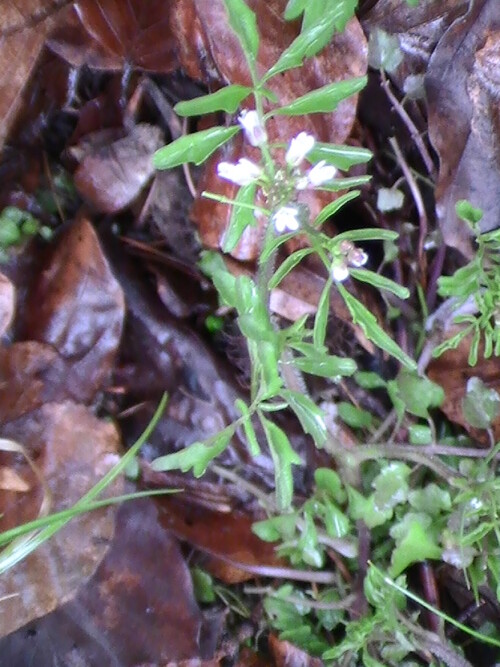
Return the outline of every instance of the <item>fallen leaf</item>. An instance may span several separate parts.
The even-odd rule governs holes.
[[[52,2],[48,3],[43,0],[3,0],[1,9],[2,19],[0,31],[0,151],[23,103],[23,93],[30,77],[35,70],[47,36],[54,27],[68,11],[55,12],[51,10],[60,6],[60,2]]]
[[[49,614],[30,623],[0,640],[0,653],[6,665],[31,665],[34,654],[38,665],[74,665],[130,667],[175,664],[187,659],[198,660],[213,657],[220,632],[222,620],[220,614],[205,621],[194,598],[191,577],[176,540],[159,522],[156,508],[150,500],[124,504],[117,514],[115,534],[110,548],[94,575],[78,592],[74,599]]]
[[[129,0],[125,3],[121,0],[78,0],[73,4],[81,25],[56,32],[49,43],[49,47],[74,66],[79,67],[85,64],[93,68],[115,70],[123,70],[130,67],[157,72],[169,72],[177,68],[177,63],[175,55],[176,43],[171,27],[170,14],[172,4],[161,0],[151,0],[145,3],[140,0]]]
[[[278,667],[322,667],[323,661],[319,658],[310,656],[303,650],[294,645],[288,641],[280,640],[275,634],[271,633],[269,637],[269,647],[274,659],[274,664]]]
[[[90,401],[95,394],[109,379],[121,337],[125,309],[123,293],[112,273],[90,222],[81,218],[71,225],[57,240],[46,257],[42,273],[30,291],[27,299],[21,330],[25,339],[39,341],[53,346],[67,365],[66,387],[71,387],[73,399],[84,402]]]
[[[3,427],[2,434],[21,443],[31,455],[50,490],[52,500],[51,511],[58,511],[69,508],[95,484],[116,461],[119,442],[117,430],[111,423],[99,420],[86,408],[69,402],[62,404],[47,404],[35,413]],[[74,595],[80,584],[92,575],[104,554],[113,534],[115,508],[109,507],[77,517],[51,539],[0,577],[0,597],[13,595],[0,604],[0,624],[2,634],[6,634],[28,622],[51,611]],[[15,471],[30,483],[30,491],[21,495],[16,491],[3,491],[1,499],[1,530],[6,529],[37,518],[43,492],[27,464],[23,462]],[[121,478],[106,490],[106,494],[117,495],[122,492],[123,482]]]
[[[155,171],[152,160],[153,153],[163,145],[161,128],[144,123],[134,126],[126,136],[112,142],[89,149],[82,157],[81,162],[74,175],[74,184],[81,195],[97,212],[111,214],[116,213],[130,205],[153,176]],[[91,141],[91,137],[86,136],[86,142]]]
[[[0,490],[21,493],[28,491],[31,488],[29,483],[27,482],[12,468],[4,466],[0,466]]]
[[[440,163],[439,176],[435,193],[440,227],[446,244],[455,247],[468,257],[472,255],[471,231],[467,224],[457,218],[454,204],[464,198],[485,212],[479,226],[485,232],[498,227],[498,202],[500,194],[500,150],[497,141],[491,139],[500,136],[500,118],[498,112],[498,97],[500,93],[500,17],[497,0],[476,0],[467,14],[454,22],[440,41],[430,61],[425,80],[429,112],[429,137],[439,155]]]

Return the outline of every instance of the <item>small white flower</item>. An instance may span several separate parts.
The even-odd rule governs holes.
[[[288,231],[297,231],[300,225],[297,208],[290,206],[285,206],[281,208],[273,215],[272,219],[276,232],[281,233]]]
[[[364,251],[359,248],[355,248],[349,252],[348,257],[348,261],[351,266],[356,267],[360,267],[365,265],[368,260],[368,255]]]
[[[237,164],[226,162],[220,162],[217,167],[218,176],[241,186],[247,185],[257,180],[261,176],[263,172],[261,167],[246,158],[240,158]]]
[[[267,142],[267,135],[264,127],[261,125],[258,114],[255,110],[243,110],[239,116],[238,121],[245,133],[246,138],[252,146],[261,146]]]
[[[342,262],[338,263],[334,263],[331,270],[332,272],[332,276],[335,281],[341,282],[347,279],[349,275],[349,271],[346,265]]]
[[[314,147],[315,141],[313,136],[305,132],[301,132],[296,137],[291,140],[287,151],[285,157],[287,164],[291,167],[295,167],[299,165],[305,157],[312,149]]]
[[[319,162],[307,172],[307,177],[309,184],[313,187],[318,187],[334,179],[337,173],[337,168],[332,165],[325,164],[327,162],[323,160]]]

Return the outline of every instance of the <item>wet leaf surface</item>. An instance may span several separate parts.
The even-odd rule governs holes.
[[[95,666],[108,664],[120,667],[137,667],[142,664],[164,664],[189,659],[198,659],[214,655],[220,621],[217,617],[206,622],[194,599],[191,578],[177,542],[158,520],[158,513],[151,500],[126,504],[117,512],[115,533],[111,547],[92,578],[78,590],[74,598],[53,612],[30,623],[0,640],[0,653],[7,664],[15,664],[21,667],[32,665],[34,660],[41,667],[58,664]]]
[[[66,402],[61,404],[47,403],[39,409],[7,424],[3,421],[2,436],[21,443],[33,459],[50,491],[52,512],[70,508],[95,484],[116,461],[119,444],[118,432],[113,425],[99,420],[85,407]],[[2,635],[8,634],[31,620],[46,614],[73,597],[80,585],[90,577],[99,564],[113,538],[115,508],[110,507],[81,515],[34,552],[0,577],[0,597],[9,596],[0,607],[0,623]],[[0,529],[5,530],[37,518],[44,492],[27,463],[16,463],[14,455],[3,453],[2,458],[4,463],[12,465],[17,473],[30,485],[26,492],[3,491],[0,502],[2,517]],[[118,479],[106,492],[111,495],[123,493],[123,480]]]

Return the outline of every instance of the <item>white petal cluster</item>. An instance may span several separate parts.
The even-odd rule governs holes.
[[[277,233],[297,231],[300,225],[299,216],[298,218],[299,213],[296,207],[292,206],[284,206],[277,210],[272,217],[272,222]]]
[[[311,135],[305,132],[300,132],[296,137],[291,140],[285,156],[286,161],[290,168],[297,167],[312,149],[315,143],[315,138]]]
[[[340,282],[346,280],[349,275],[349,267],[353,267],[358,268],[366,264],[368,260],[368,254],[362,250],[363,249],[356,247],[351,241],[343,240],[339,246],[340,254],[334,258],[331,269],[332,278],[336,281]]]
[[[267,134],[265,129],[261,123],[258,114],[255,110],[243,110],[239,116],[238,121],[244,131],[246,138],[251,145],[256,147],[264,145],[267,141]]]
[[[332,276],[335,281],[341,282],[347,279],[349,275],[349,271],[347,265],[342,260],[338,262],[334,262],[331,270]]]
[[[328,164],[323,160],[319,162],[307,172],[307,177],[309,184],[313,187],[318,187],[334,179],[337,173],[337,168]]]
[[[217,167],[218,176],[241,186],[247,185],[259,179],[263,172],[262,168],[260,166],[245,158],[240,158],[237,164],[226,162],[220,162]]]

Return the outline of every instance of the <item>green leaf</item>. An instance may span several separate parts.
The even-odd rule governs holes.
[[[327,436],[327,431],[323,412],[311,399],[304,395],[293,391],[283,390],[280,395],[288,402],[290,407],[294,412],[299,420],[305,433],[307,433],[312,436],[317,447],[321,447],[325,443]]]
[[[475,428],[485,429],[489,428],[498,415],[500,410],[500,396],[496,390],[488,387],[480,378],[473,376],[467,381],[466,390],[466,394],[462,401],[462,408],[464,417],[469,424]]]
[[[432,432],[429,426],[420,424],[413,424],[409,426],[409,440],[410,444],[417,445],[424,445],[431,444],[433,439]]]
[[[273,289],[300,263],[304,257],[308,256],[314,252],[314,248],[303,248],[291,254],[285,259],[271,278],[269,282],[269,289]]]
[[[289,104],[285,106],[272,111],[270,115],[302,115],[310,113],[329,113],[335,110],[341,101],[361,91],[367,83],[367,77],[363,76],[329,84],[298,98]]]
[[[381,471],[375,478],[372,483],[374,490],[374,499],[375,507],[383,511],[388,510],[392,510],[395,506],[404,502],[407,500],[409,488],[408,484],[408,480],[411,470],[406,464],[394,461],[385,465]]]
[[[262,83],[282,72],[301,66],[305,58],[313,55],[326,45],[332,35],[335,28],[335,22],[341,17],[343,9],[339,6],[331,8],[319,21],[301,33],[281,54],[278,60],[265,74],[262,79]]]
[[[344,503],[346,499],[346,494],[339,475],[333,470],[326,468],[319,468],[315,470],[314,475],[315,483],[318,489],[328,494],[338,503]]]
[[[275,490],[277,507],[279,512],[285,512],[290,508],[293,497],[293,488],[292,465],[303,465],[302,461],[298,455],[293,449],[285,432],[275,424],[267,419],[261,414],[259,414],[260,419],[266,435],[274,465],[276,488]]]
[[[313,344],[318,348],[323,348],[325,341],[327,323],[330,310],[330,293],[333,280],[332,276],[330,274],[322,291],[318,305],[317,312],[315,318],[313,332]]]
[[[332,355],[324,355],[318,354],[314,356],[300,357],[295,357],[293,361],[294,365],[302,371],[306,373],[328,378],[334,378],[340,376],[351,376],[356,370],[356,363],[351,358],[344,358]]]
[[[341,283],[337,283],[337,287],[347,306],[352,318],[354,324],[358,324],[367,338],[373,342],[379,347],[387,352],[392,356],[400,361],[403,365],[412,370],[417,368],[416,362],[407,355],[383,329],[378,325],[375,317],[365,306],[349,293]]]
[[[329,535],[334,538],[342,538],[349,534],[350,528],[351,528],[349,519],[335,504],[327,499],[325,499],[325,510],[323,519],[324,521],[326,530]]]
[[[299,17],[303,12],[308,0],[288,0],[287,4],[284,11],[284,17],[286,21],[291,21]]]
[[[181,137],[155,152],[153,159],[153,164],[155,168],[160,170],[172,168],[188,162],[192,162],[199,165],[205,161],[214,151],[232,138],[241,128],[235,126],[227,128],[219,126],[197,132]]]
[[[337,407],[339,416],[345,423],[353,428],[369,428],[372,424],[373,418],[370,412],[359,408],[347,402],[338,402]]]
[[[370,284],[379,290],[382,289],[391,292],[401,299],[407,299],[409,296],[409,290],[405,287],[398,284],[382,275],[366,269],[360,269],[352,268],[348,270],[352,277],[362,282]]]
[[[348,202],[356,198],[360,194],[360,190],[355,190],[346,193],[324,207],[312,223],[312,226],[316,228],[320,226],[323,222],[336,213]]]
[[[353,520],[363,520],[367,527],[371,529],[384,524],[392,517],[393,513],[392,508],[380,508],[375,505],[374,496],[372,493],[367,499],[355,489],[347,485],[348,503],[349,513]]]
[[[436,516],[443,512],[448,512],[452,505],[449,491],[440,487],[434,483],[430,483],[422,488],[416,489],[409,492],[408,499],[409,503],[416,511],[425,513],[431,516]]]
[[[212,460],[221,454],[227,447],[234,433],[234,427],[231,425],[219,433],[208,440],[207,443],[197,442],[180,451],[160,457],[152,461],[151,468],[157,471],[166,471],[178,469],[183,472],[187,472],[192,469],[195,477],[201,477]]]
[[[212,577],[205,571],[198,567],[191,568],[191,576],[192,578],[195,596],[198,602],[207,603],[214,602],[216,598],[214,590]]]
[[[255,226],[255,219],[254,212],[251,208],[247,208],[247,206],[254,203],[257,183],[251,183],[241,187],[238,190],[232,210],[229,226],[224,234],[222,250],[227,253],[232,252],[239,242],[242,235],[248,226]],[[238,204],[245,204],[246,206],[238,206]]]
[[[339,145],[317,142],[307,156],[309,162],[316,163],[322,160],[335,166],[342,171],[346,171],[355,165],[363,164],[371,160],[373,156],[372,152],[365,148],[345,145]]]
[[[360,371],[355,374],[354,378],[360,387],[370,390],[374,389],[385,388],[387,383],[381,376],[374,372],[368,371]]]
[[[235,402],[235,406],[245,419],[243,423],[243,428],[244,430],[248,448],[250,455],[254,457],[259,455],[261,452],[253,426],[251,422],[251,415],[248,407],[244,401],[238,398]]]
[[[252,532],[258,536],[262,541],[271,542],[279,540],[289,541],[295,537],[297,517],[295,514],[285,514],[287,515],[272,517],[269,519],[257,522],[252,525]]]
[[[429,408],[439,407],[442,403],[444,399],[444,392],[442,388],[425,377],[421,377],[415,372],[410,372],[406,369],[402,369],[395,380],[391,380],[387,384],[388,391],[392,401],[395,397],[402,403],[407,411],[415,416],[427,419],[429,416]]]
[[[477,223],[479,223],[483,216],[483,211],[479,208],[475,208],[466,200],[459,200],[455,206],[456,213],[459,218],[469,223],[473,229],[476,229]]]
[[[228,270],[220,254],[213,251],[206,251],[202,253],[199,265],[201,271],[212,279],[221,300],[225,305],[233,307],[237,305],[236,279]]]
[[[441,559],[442,550],[431,537],[427,528],[415,519],[411,524],[405,537],[401,540],[392,553],[391,559],[390,576],[395,577],[402,573],[411,563],[422,562],[428,559]]]
[[[344,240],[348,240],[354,243],[365,241],[381,240],[382,241],[392,241],[397,239],[399,235],[397,232],[378,228],[364,228],[366,229],[353,230],[337,234],[334,239],[337,244]]]
[[[382,69],[388,72],[393,72],[403,60],[403,55],[399,43],[398,37],[390,34],[379,28],[370,32],[368,48],[368,57],[369,65],[375,69]]]
[[[225,87],[213,93],[187,101],[181,101],[175,105],[174,110],[178,115],[184,117],[202,115],[219,111],[224,111],[232,114],[238,109],[241,103],[246,97],[252,93],[252,88],[234,84]]]
[[[256,73],[256,61],[259,45],[259,37],[255,12],[250,9],[244,0],[224,0],[229,19],[229,24],[237,36],[244,53],[250,69],[252,73]]]

